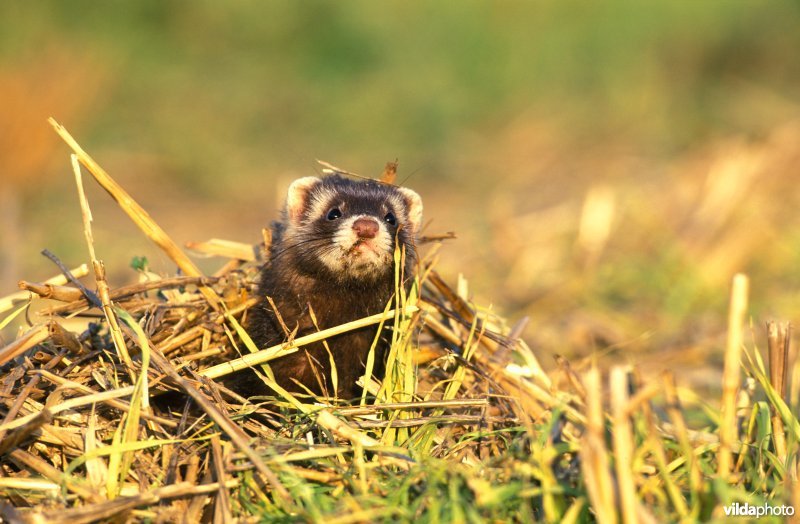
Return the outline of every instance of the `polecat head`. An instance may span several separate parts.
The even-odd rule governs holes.
[[[356,181],[336,175],[323,178],[307,177],[296,180],[289,187],[284,214],[283,250],[292,250],[291,254],[302,270],[310,274],[327,274],[335,281],[373,281],[390,273],[393,268],[393,259],[396,242],[405,247],[407,274],[416,259],[414,239],[422,221],[422,202],[418,194],[410,189],[382,184],[375,181]]]

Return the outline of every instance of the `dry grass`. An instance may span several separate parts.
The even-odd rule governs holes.
[[[321,522],[426,521],[617,522],[697,521],[724,517],[723,506],[736,502],[775,506],[798,503],[798,451],[800,427],[787,394],[788,384],[797,383],[796,368],[790,364],[788,328],[772,324],[768,330],[769,372],[757,351],[743,345],[747,298],[746,278],[737,276],[731,301],[722,413],[690,391],[679,389],[670,374],[645,382],[636,369],[614,365],[606,377],[594,364],[581,373],[563,358],[551,374],[544,373],[534,353],[518,336],[525,324],[509,326],[489,310],[468,301],[469,287],[463,278],[454,288],[435,272],[438,242],[433,235],[412,292],[398,295],[385,314],[337,328],[343,330],[392,318],[396,327],[385,381],[364,386],[373,395],[351,406],[328,399],[311,399],[278,391],[274,397],[246,400],[209,380],[242,366],[262,364],[311,340],[303,339],[253,353],[241,327],[252,304],[257,248],[218,241],[194,246],[230,258],[215,275],[204,276],[150,216],[58,126],[57,130],[76,152],[73,162],[96,293],[85,288],[64,268],[66,281],[23,284],[35,301],[48,300],[50,312],[0,352],[0,518],[15,522],[173,521],[300,520]],[[81,190],[83,175],[79,161],[183,272],[167,278],[140,268],[138,284],[110,289],[91,237],[91,209]],[[608,229],[597,226],[609,212],[608,193],[598,190],[584,205],[588,232],[582,237],[588,263],[602,251]],[[192,400],[181,409],[162,405],[158,396],[173,390]],[[29,304],[9,298],[6,319],[22,313]]]

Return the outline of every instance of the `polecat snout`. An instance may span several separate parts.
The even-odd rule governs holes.
[[[247,325],[248,333],[260,349],[284,342],[294,330],[294,338],[382,312],[395,291],[394,249],[398,243],[405,251],[404,277],[408,283],[416,264],[415,236],[422,220],[422,203],[419,195],[412,190],[371,181],[356,181],[336,175],[323,178],[309,177],[296,180],[289,188],[281,222],[273,223],[273,239],[269,259],[262,269],[258,293],[263,301],[252,309]],[[294,353],[270,362],[276,381],[288,391],[303,393],[307,389],[316,394],[353,398],[362,392],[355,382],[364,373],[367,356],[375,338],[377,327],[368,327],[326,339],[330,354],[322,343],[307,345]],[[225,384],[246,396],[272,393],[250,369],[235,373]],[[387,340],[382,336],[377,344],[374,372],[380,379],[383,374]],[[337,385],[333,387],[331,359],[336,367]],[[275,311],[267,298],[273,299]]]

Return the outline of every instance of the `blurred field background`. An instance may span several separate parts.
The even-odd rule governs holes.
[[[214,237],[253,243],[276,213],[290,179],[319,171],[318,158],[357,173],[379,175],[386,160],[400,159],[400,179],[423,195],[429,233],[457,232],[443,253],[439,271],[451,282],[463,273],[477,302],[494,307],[511,321],[531,317],[523,335],[549,368],[556,353],[577,360],[595,354],[606,362],[635,362],[651,373],[674,368],[682,381],[717,391],[731,276],[741,270],[752,278],[751,314],[757,337],[768,318],[797,321],[800,310],[800,193],[796,188],[800,155],[800,6],[795,2],[474,2],[171,2],[150,0],[134,2],[4,2],[0,11],[0,296],[16,290],[17,279],[41,280],[59,272],[38,252],[46,246],[72,267],[87,260],[78,204],[66,148],[46,122],[48,115],[63,123],[83,146],[180,243]],[[147,256],[154,271],[170,274],[176,271],[87,177],[98,257],[105,260],[112,286],[137,278],[128,265],[133,256]]]

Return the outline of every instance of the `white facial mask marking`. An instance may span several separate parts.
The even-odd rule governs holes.
[[[390,267],[392,258],[392,238],[385,224],[370,215],[358,215],[341,220],[333,237],[332,242],[338,249],[327,251],[320,257],[320,261],[335,273],[345,273],[357,277],[366,277],[370,275],[381,275]],[[353,225],[359,218],[366,218],[377,221],[378,227],[376,238],[361,240],[353,229]],[[353,248],[360,242],[368,245],[356,250]]]

